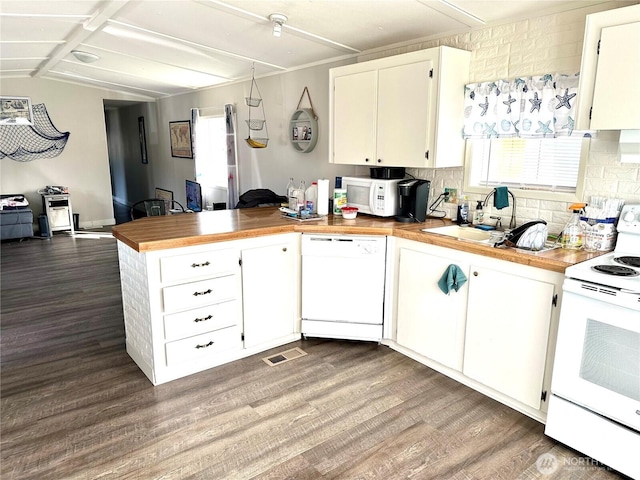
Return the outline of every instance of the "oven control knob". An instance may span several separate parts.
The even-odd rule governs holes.
[[[630,210],[624,215],[623,220],[626,222],[633,222],[633,221],[635,217],[635,213],[633,210]]]

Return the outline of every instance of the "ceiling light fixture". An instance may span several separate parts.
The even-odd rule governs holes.
[[[277,37],[281,37],[282,26],[289,19],[285,14],[274,13],[268,16],[273,25],[273,36]]]
[[[98,60],[99,60],[100,57],[94,54],[87,52],[76,50],[72,50],[71,53],[79,60],[84,63],[92,63]]]

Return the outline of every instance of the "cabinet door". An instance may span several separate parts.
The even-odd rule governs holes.
[[[581,60],[578,92],[575,125],[575,130],[588,130],[594,128],[591,124],[591,111],[594,104],[596,75],[600,73],[600,63],[601,57],[598,53],[598,45],[601,39],[603,29],[640,22],[640,5],[632,5],[624,7],[612,9],[586,15],[585,32]],[[631,60],[638,64],[637,49],[635,59],[631,56],[626,56],[627,49],[635,50],[638,46],[637,42],[633,46],[628,39],[615,46],[616,50],[610,60],[616,62],[620,62],[620,68],[629,67],[621,64],[626,63]],[[634,102],[630,101],[622,107],[634,106]],[[628,79],[633,82],[637,77],[637,75]],[[610,100],[606,97],[601,99],[606,102]]]
[[[333,162],[343,164],[369,164],[375,167],[375,139],[377,71],[373,70],[364,72],[341,76],[334,78],[333,119],[332,129],[333,135]]]
[[[428,74],[432,69],[432,60],[386,68],[379,70],[378,86],[377,145],[376,164],[383,166],[421,167],[426,165],[426,152],[428,148],[428,122],[431,87],[433,81]]]
[[[296,281],[298,276],[295,270],[295,262],[296,250],[289,242],[276,244],[242,250],[242,272],[244,335],[245,349],[292,334],[295,329],[297,302],[298,297],[294,290],[298,288]]]
[[[594,90],[591,124],[592,129],[608,130],[613,129],[640,129],[640,90],[637,85],[640,77],[640,22],[636,22],[602,29]]]
[[[458,262],[450,258],[428,254],[404,248],[400,251],[399,270],[397,326],[397,343],[441,364],[459,371],[462,369],[462,354],[464,342],[464,330],[467,305],[467,283],[458,291],[445,295],[436,284],[451,264],[457,264],[468,277],[469,265]]]
[[[472,266],[469,287],[463,373],[467,376],[508,396],[536,409],[540,407],[554,288],[553,284],[479,267]]]

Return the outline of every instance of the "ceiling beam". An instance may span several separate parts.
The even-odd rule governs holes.
[[[108,32],[114,35],[118,35],[117,30],[111,28],[112,26],[131,31],[139,32],[138,40],[144,40],[152,42],[154,38],[163,39],[176,44],[186,45],[205,52],[209,52],[252,63],[260,64],[276,70],[287,71],[286,67],[263,61],[256,58],[249,57],[231,52],[181,38],[155,31],[139,27],[119,21],[109,20]]]

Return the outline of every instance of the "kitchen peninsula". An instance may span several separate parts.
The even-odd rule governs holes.
[[[558,249],[537,253],[506,249],[421,231],[425,228],[450,224],[449,220],[431,219],[419,224],[402,224],[390,219],[361,215],[352,221],[331,215],[316,221],[300,222],[282,217],[277,208],[265,207],[149,217],[123,224],[112,229],[118,244],[125,322],[127,352],[155,385],[295,341],[300,338],[300,235],[307,233],[384,236],[388,237],[384,336],[382,343],[544,422],[546,407],[539,390],[548,388],[561,284],[565,268],[599,254]],[[512,322],[521,333],[520,344],[536,336],[540,344],[530,355],[513,359],[501,357],[485,360],[482,337],[470,338],[470,331],[486,332],[492,329],[483,315],[468,316],[468,312],[482,312],[469,303],[478,293],[500,318],[512,312],[500,312],[502,300],[515,278],[530,281],[518,288],[542,287],[550,302],[529,298],[531,305],[550,303],[541,314],[535,307],[530,311],[544,320],[532,322],[529,329]],[[446,296],[429,283],[430,276],[442,274],[443,264],[460,263],[470,280],[459,292]],[[529,368],[534,355],[535,373],[518,372],[528,380],[522,391],[513,391],[511,380],[495,376],[494,362]],[[420,299],[429,299],[429,311],[452,307],[441,315],[448,318],[445,327],[415,320],[422,316]],[[455,354],[446,358],[414,340],[426,335]],[[500,289],[486,290],[480,279],[488,277],[500,282]],[[418,285],[424,294],[408,296],[404,293]],[[523,302],[528,292],[519,292],[510,301]],[[410,268],[419,264],[423,271]],[[473,358],[475,369],[469,369]]]

